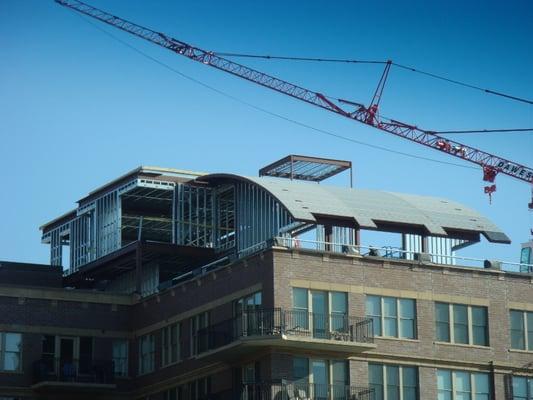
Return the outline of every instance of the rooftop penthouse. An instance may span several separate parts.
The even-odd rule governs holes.
[[[482,236],[491,243],[510,243],[510,239],[493,223],[475,211],[456,202],[440,198],[319,184],[323,180],[348,169],[351,177],[351,162],[303,156],[290,155],[261,169],[257,178],[226,173],[209,174],[160,167],[140,167],[98,188],[79,200],[77,208],[41,226],[42,242],[50,245],[50,265],[63,266],[65,285],[80,288],[93,288],[148,295],[174,283],[223,266],[271,246],[340,253],[365,257],[381,257],[435,264],[474,266],[527,273],[533,271],[529,264],[507,263],[456,256],[457,251],[480,241]],[[362,243],[363,231],[376,231],[396,234],[401,244],[377,247]]]

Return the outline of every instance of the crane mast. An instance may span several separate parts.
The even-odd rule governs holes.
[[[432,131],[422,129],[416,126],[380,116],[378,107],[390,67],[391,61],[387,62],[384,71],[372,100],[369,106],[342,99],[335,99],[275,77],[219,56],[213,52],[204,50],[145,27],[139,25],[108,13],[77,0],[54,0],[59,4],[96,19],[177,53],[190,59],[215,68],[260,85],[345,117],[450,155],[476,164],[482,167],[484,181],[493,183],[498,172],[528,183],[533,183],[533,169],[515,162],[486,152],[441,136]],[[485,192],[490,194],[496,190],[496,185],[485,186]]]

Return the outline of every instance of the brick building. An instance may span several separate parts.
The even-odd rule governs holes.
[[[533,277],[529,265],[507,265],[495,261],[460,258],[456,252],[485,238],[490,242],[509,243],[507,236],[483,216],[455,202],[436,198],[330,186],[318,182],[351,166],[343,161],[291,156],[261,170],[260,177],[199,173],[169,169],[141,167],[99,188],[80,200],[76,209],[42,226],[43,242],[50,245],[50,266],[0,262],[0,399],[222,399],[359,399],[363,400],[468,399],[533,399]],[[363,245],[367,230],[396,242],[384,247]]]

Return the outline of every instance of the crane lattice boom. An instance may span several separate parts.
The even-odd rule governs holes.
[[[421,129],[416,126],[391,119],[381,117],[378,112],[378,104],[380,96],[374,96],[373,104],[367,107],[361,104],[339,99],[333,99],[322,94],[293,84],[227,59],[221,57],[212,52],[206,51],[160,33],[125,20],[77,0],[54,0],[60,4],[168,49],[176,53],[239,77],[351,119],[420,144],[461,159],[474,163],[482,167],[485,181],[493,182],[498,172],[529,183],[533,183],[533,169],[526,166],[440,136],[431,131]],[[382,81],[386,78],[387,69],[391,64],[387,64],[384,75],[378,86],[379,91],[383,89]],[[340,104],[347,104],[355,106],[355,110],[347,110]],[[496,189],[494,185],[485,189],[489,194]]]

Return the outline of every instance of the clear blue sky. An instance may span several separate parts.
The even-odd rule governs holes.
[[[518,261],[520,243],[528,239],[533,217],[527,210],[531,187],[501,175],[497,180],[498,189],[491,206],[483,192],[482,171],[444,165],[393,154],[328,137],[252,109],[184,79],[113,40],[52,0],[1,0],[0,5],[0,179],[0,259],[47,263],[48,247],[40,243],[39,225],[76,206],[74,202],[92,189],[141,164],[207,171],[255,175],[260,167],[286,154],[295,153],[353,160],[355,168],[355,185],[360,187],[444,197],[459,201],[486,215],[512,237],[512,246],[478,244],[462,254]],[[533,3],[529,1],[384,1],[378,2],[320,1],[146,1],[92,0],[92,5],[209,50],[321,57],[388,59],[467,82],[531,99],[533,95]],[[382,102],[382,113],[388,116],[434,130],[533,126],[533,107],[436,81],[397,68],[391,73]],[[316,127],[395,150],[455,163],[455,159],[312,107],[180,57],[155,46],[117,31],[115,35],[180,71],[246,101]],[[382,70],[377,66],[250,61],[249,65],[326,94],[368,103]],[[511,134],[455,135],[455,139],[533,167],[533,134]],[[346,176],[331,183],[346,184]]]

